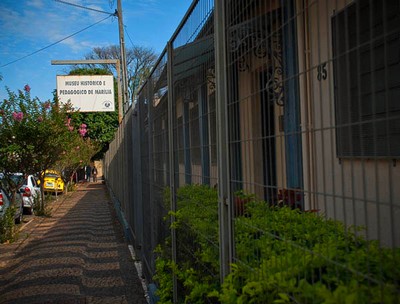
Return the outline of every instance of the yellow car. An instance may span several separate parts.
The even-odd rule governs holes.
[[[62,181],[61,175],[57,171],[51,170],[46,170],[44,176],[44,184],[43,188],[45,192],[49,192],[60,193],[64,192],[65,185],[63,179]]]

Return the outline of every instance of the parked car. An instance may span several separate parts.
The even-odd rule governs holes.
[[[15,209],[14,219],[17,224],[21,222],[23,217],[23,200],[22,195],[19,191],[15,192],[15,200],[12,199],[12,193],[10,190],[9,186],[4,179],[0,177],[1,178],[0,189],[0,218],[4,217],[8,208],[10,208],[14,203]]]
[[[60,173],[54,170],[46,170],[44,174],[44,183],[43,188],[45,192],[62,193],[63,191],[64,193],[65,185]]]
[[[34,206],[35,200],[41,200],[41,190],[34,175],[25,175],[25,176],[21,173],[15,173],[10,176],[13,180],[16,185],[21,185],[18,192],[22,194],[23,200],[23,204],[24,210],[26,210],[28,214],[32,214]]]

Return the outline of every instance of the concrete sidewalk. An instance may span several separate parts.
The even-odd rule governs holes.
[[[19,234],[19,239],[14,243],[0,245],[0,303],[61,303],[65,304],[74,303],[147,303],[142,285],[123,235],[122,229],[119,223],[105,186],[100,183],[88,183],[79,185],[78,190],[65,195],[61,195],[53,205],[52,217],[48,218],[35,217],[32,221],[25,226]]]

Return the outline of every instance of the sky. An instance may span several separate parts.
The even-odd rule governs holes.
[[[61,65],[51,65],[51,60],[79,60],[91,52],[94,47],[102,47],[119,44],[118,31],[118,21],[116,17],[112,17],[100,22],[109,16],[106,14],[80,8],[62,3],[55,0],[0,0],[0,77],[0,100],[9,98],[6,87],[16,93],[27,84],[31,87],[31,97],[37,97],[42,101],[52,100],[52,91],[56,88],[56,75],[67,75],[71,66]],[[156,53],[160,54],[173,34],[190,6],[192,0],[121,0],[125,30],[125,43],[127,48],[137,45],[153,49]],[[62,0],[70,3],[110,13],[114,13],[117,7],[117,0]]]

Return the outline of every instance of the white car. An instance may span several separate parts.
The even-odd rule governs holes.
[[[13,203],[15,207],[15,211],[14,218],[16,224],[17,224],[21,223],[23,216],[23,201],[22,196],[19,192],[15,193],[15,199],[14,203],[13,200],[9,191],[6,186],[7,186],[6,182],[2,178],[0,175],[0,219],[2,219],[6,213],[7,208],[8,209]]]
[[[37,183],[36,178],[32,175],[28,175],[24,176],[23,174],[19,173],[15,173],[11,175],[11,177],[16,185],[21,185],[19,191],[23,196],[23,206],[26,211],[31,214],[33,210],[35,199],[40,201],[41,197],[41,189]]]

